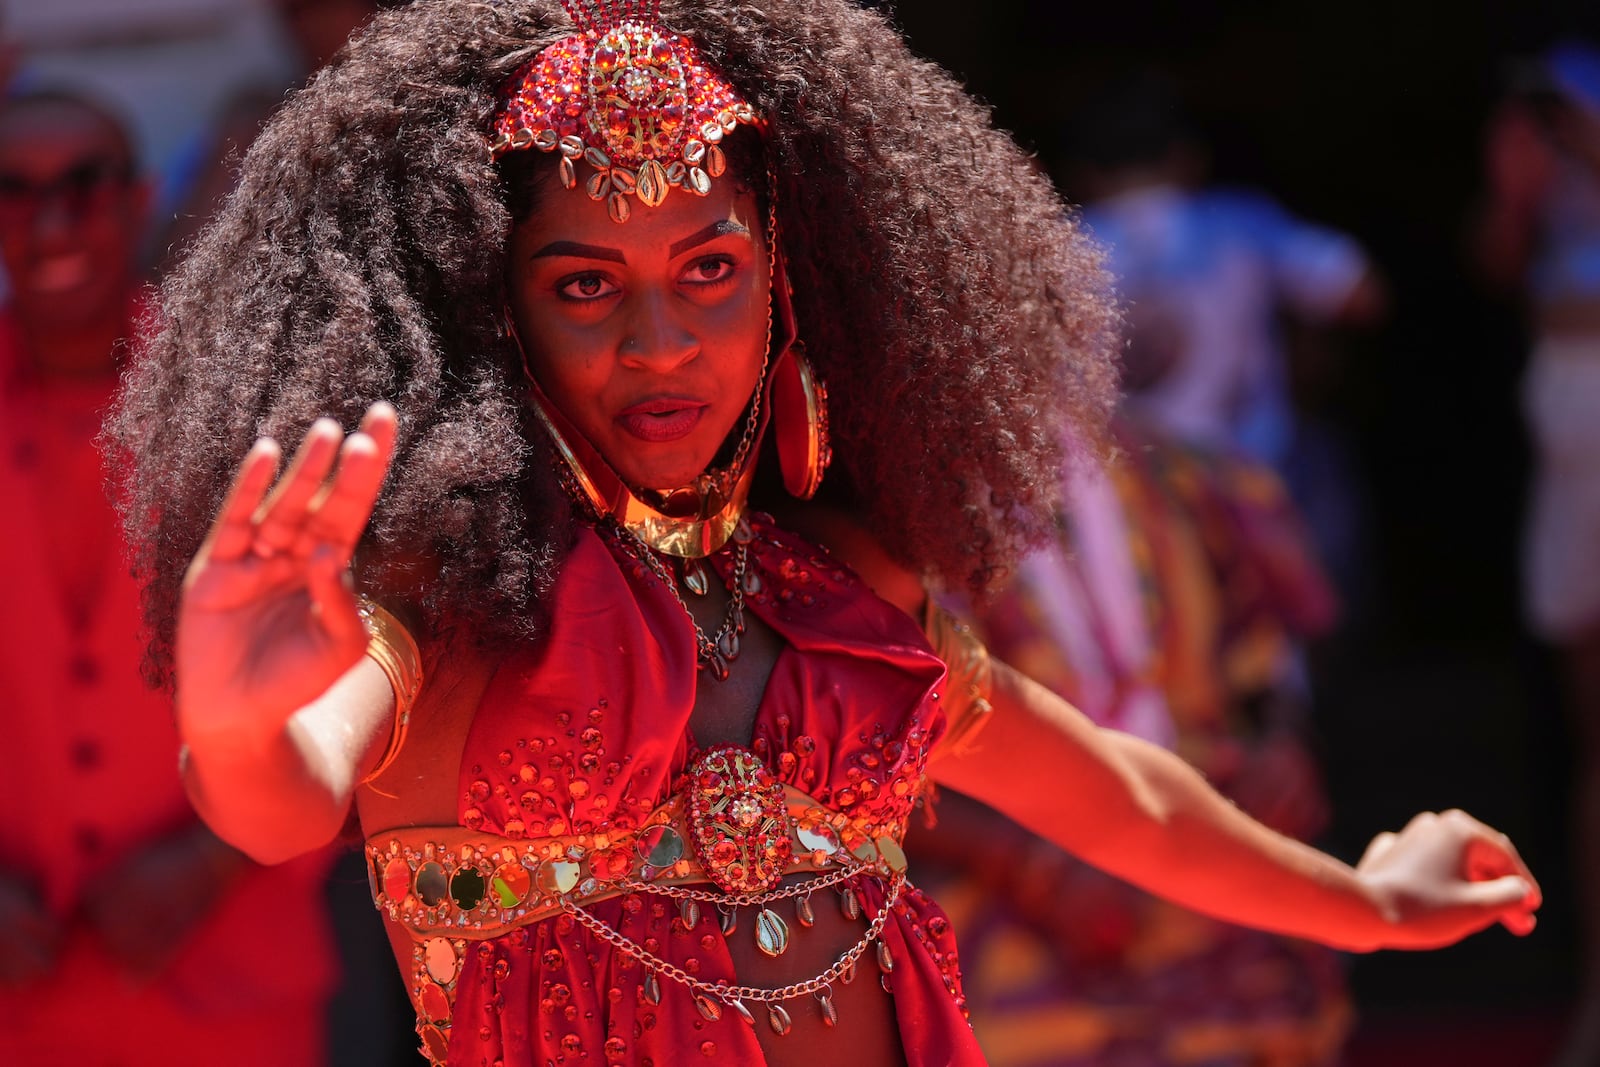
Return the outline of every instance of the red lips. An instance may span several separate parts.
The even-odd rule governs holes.
[[[616,422],[632,435],[644,441],[655,443],[675,441],[687,436],[695,429],[709,406],[705,401],[689,397],[652,397],[626,408],[616,416]]]

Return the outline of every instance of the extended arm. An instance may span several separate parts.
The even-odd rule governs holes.
[[[993,716],[968,752],[937,755],[930,769],[936,780],[978,798],[1098,867],[1183,905],[1223,919],[1357,950],[1391,947],[1423,948],[1447,944],[1499,920],[1518,934],[1531,931],[1539,898],[1537,886],[1505,838],[1460,812],[1420,816],[1398,835],[1380,835],[1357,868],[1261,826],[1213,790],[1196,771],[1168,752],[1132,737],[1096,727],[1053,693],[997,662],[994,669]]]
[[[1081,858],[1159,895],[1219,918],[1358,950],[1444,945],[1500,920],[1516,934],[1532,931],[1540,890],[1507,838],[1460,812],[1418,815],[1400,834],[1379,834],[1356,868],[1269,829],[1242,813],[1177,756],[1130,736],[1097,727],[1058,695],[996,661],[992,663],[991,713],[971,744],[948,746],[929,763],[934,779],[978,799]],[[880,595],[920,620],[926,596],[917,577],[891,559],[858,522],[838,512],[814,506],[785,513],[785,520],[847,561]]]
[[[280,861],[333,840],[344,823],[355,788],[381,752],[394,716],[395,696],[383,669],[363,655],[368,639],[345,574],[383,480],[396,434],[395,412],[378,404],[349,438],[327,419],[315,424],[281,479],[277,444],[259,441],[243,462],[232,490],[185,580],[176,651],[178,725],[185,744],[182,773],[195,807],[219,836],[262,863]]]

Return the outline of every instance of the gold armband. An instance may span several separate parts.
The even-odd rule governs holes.
[[[993,707],[989,698],[992,691],[992,665],[989,652],[970,627],[943,609],[930,596],[925,610],[924,629],[934,651],[945,663],[947,670],[945,691],[947,731],[940,743],[940,749],[958,756],[971,752],[972,743],[992,715]]]
[[[395,699],[395,712],[389,743],[380,759],[360,784],[370,784],[391,766],[403,746],[408,729],[410,716],[423,682],[422,660],[418,644],[407,629],[396,617],[372,600],[362,596],[359,610],[369,636],[369,642],[365,654],[380,667],[389,680]]]

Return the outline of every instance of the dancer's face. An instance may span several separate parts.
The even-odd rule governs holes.
[[[711,464],[725,438],[743,423],[766,353],[770,273],[759,203],[729,175],[715,182],[707,198],[677,188],[655,209],[635,204],[631,219],[622,225],[611,220],[605,203],[548,182],[537,207],[512,232],[508,265],[511,308],[533,374],[544,392],[627,484],[639,489],[671,489],[686,485]]]

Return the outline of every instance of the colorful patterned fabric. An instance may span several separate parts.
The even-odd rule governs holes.
[[[944,860],[937,872],[916,871],[939,895],[961,934],[974,1027],[995,1067],[1321,1067],[1334,1062],[1351,1020],[1338,957],[1322,948],[1217,922],[1159,901],[1094,870],[964,798],[943,798],[938,829],[913,845]],[[1294,643],[1331,625],[1336,607],[1280,483],[1259,464],[1172,445],[1127,422],[1117,427],[1123,455],[1110,471],[1115,509],[1138,569],[1120,595],[1143,606],[1149,656],[1137,663],[1113,655],[1073,656],[1049,606],[1057,597],[1078,596],[1088,612],[1104,611],[1109,592],[1086,598],[1082,582],[1049,589],[1036,583],[1052,572],[1030,567],[977,618],[993,653],[1077,703],[1086,692],[1129,693],[1153,682],[1164,696],[1176,750],[1248,807],[1271,798],[1256,814],[1301,837],[1318,832],[1321,800],[1304,746],[1284,732],[1263,733],[1247,706],[1281,679]],[[1056,556],[1093,567],[1096,554],[1079,552],[1079,537],[1091,520],[1083,506],[1106,508],[1106,500],[1078,493]],[[1308,795],[1280,806],[1265,786],[1287,778],[1302,782]],[[1118,725],[1127,712],[1096,699],[1080,706],[1101,724]],[[1085,676],[1106,669],[1123,672],[1109,681]]]

